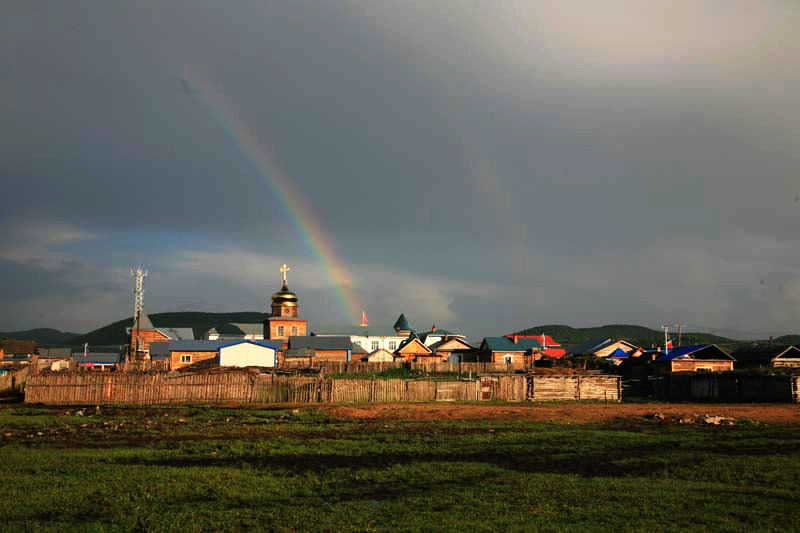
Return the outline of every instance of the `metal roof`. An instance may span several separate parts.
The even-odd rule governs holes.
[[[534,339],[518,339],[517,344],[505,337],[485,337],[482,344],[485,345],[490,351],[495,352],[505,351],[506,352],[523,352],[534,348],[541,349],[541,345],[540,342]]]
[[[657,357],[655,361],[669,361],[680,358],[715,360],[720,358],[718,358],[703,356],[707,354],[698,354],[698,352],[712,348],[714,353],[723,355],[722,359],[735,361],[735,359],[726,352],[713,344],[705,344],[701,345],[693,345],[680,347],[669,350],[669,353]],[[700,355],[700,357],[695,357],[695,354]]]
[[[178,328],[170,327],[168,328],[160,327],[155,329],[168,336],[172,340],[194,340],[194,333],[192,328]]]
[[[620,348],[618,348],[607,357],[618,358],[625,358],[629,357],[630,353],[626,352]]]
[[[288,340],[289,349],[306,348],[316,350],[352,350],[352,342],[349,336],[290,336]]]
[[[402,312],[396,321],[392,328],[397,331],[409,331],[412,329],[409,324],[404,314]]]
[[[595,338],[597,339],[592,339],[585,342],[568,351],[569,354],[579,355],[592,353],[614,342],[611,338]]]

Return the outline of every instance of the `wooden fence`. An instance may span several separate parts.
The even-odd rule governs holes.
[[[0,392],[4,392],[12,389],[12,385],[18,389],[22,389],[28,377],[30,369],[30,366],[26,366],[19,369],[13,370],[2,376],[0,376]]]
[[[286,367],[295,370],[303,368],[317,370],[321,369],[328,374],[365,374],[376,373],[394,369],[405,368],[416,371],[421,371],[433,373],[472,374],[476,375],[526,372],[531,369],[530,365],[518,364],[513,365],[472,362],[468,363],[412,362],[399,361],[379,363],[371,363],[356,361],[346,362],[321,361],[303,365],[287,363]]]
[[[800,403],[800,377],[787,375],[783,376],[756,375],[716,374],[707,375],[699,374],[671,374],[656,378],[652,381],[654,395],[659,398],[675,401],[691,400],[695,401]]]
[[[621,380],[620,376],[600,375],[583,376],[579,375],[561,376],[556,375],[540,376],[533,375],[529,379],[529,385],[528,398],[535,401],[553,401],[586,400],[612,401],[617,402],[621,401]]]
[[[614,376],[528,376],[524,375],[485,377],[475,380],[442,381],[390,379],[337,379],[285,376],[244,372],[191,374],[73,373],[48,374],[30,377],[27,382],[25,403],[66,404],[118,404],[151,405],[183,403],[243,403],[262,404],[333,403],[391,403],[437,401],[447,402],[493,400],[517,401],[532,400],[580,400],[584,399],[619,401],[620,379]]]

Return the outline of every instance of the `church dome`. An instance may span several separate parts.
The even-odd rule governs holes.
[[[286,282],[284,282],[280,291],[272,294],[272,306],[290,307],[294,307],[298,305],[298,297],[294,292],[288,289]]]

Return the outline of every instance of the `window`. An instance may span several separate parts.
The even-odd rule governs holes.
[[[378,349],[379,347],[379,342],[378,340],[375,340],[371,341],[371,350],[374,351]]]
[[[388,342],[389,350],[393,351],[396,350],[397,342],[392,340]]]
[[[278,327],[277,325],[277,336],[279,337],[283,337],[285,329],[283,325],[279,325]]]
[[[292,336],[298,336],[298,326],[292,326],[291,328],[291,332]]]
[[[505,354],[504,357],[504,359],[506,364],[512,364],[513,362],[513,355],[509,354]]]
[[[180,362],[189,364],[192,363],[192,355],[181,355],[180,358]]]

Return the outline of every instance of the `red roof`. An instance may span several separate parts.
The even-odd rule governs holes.
[[[565,355],[566,355],[566,350],[561,348],[548,348],[543,352],[546,356],[554,358],[559,358]]]

